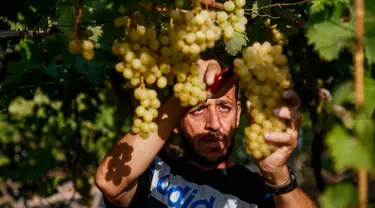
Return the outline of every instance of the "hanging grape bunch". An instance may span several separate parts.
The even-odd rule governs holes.
[[[226,41],[232,38],[235,32],[243,33],[246,29],[247,19],[244,15],[245,15],[245,12],[243,8],[246,4],[246,0],[236,0],[234,1],[226,1],[224,4],[224,11],[219,11],[217,12],[217,16],[216,18],[219,25],[219,26],[223,32],[223,37]]]
[[[94,58],[94,48],[95,46],[94,41],[87,39],[82,39],[80,38],[75,35],[72,36],[74,37],[70,40],[69,44],[68,49],[71,54],[82,54],[82,56],[85,60],[90,61]]]
[[[257,42],[243,50],[242,58],[236,58],[234,61],[235,72],[240,76],[240,88],[244,89],[244,95],[251,103],[251,110],[248,115],[251,119],[251,125],[245,128],[246,142],[246,151],[257,159],[268,155],[275,150],[275,145],[264,141],[264,133],[269,132],[278,132],[286,130],[286,125],[284,121],[273,114],[273,109],[283,104],[281,93],[286,89],[290,88],[291,84],[289,78],[289,68],[287,65],[287,57],[282,52],[282,46],[278,45],[272,46],[268,41],[261,44]]]

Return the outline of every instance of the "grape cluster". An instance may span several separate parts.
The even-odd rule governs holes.
[[[160,88],[165,88],[167,85],[167,79],[165,75],[170,73],[171,67],[169,63],[165,62],[166,58],[163,59],[159,51],[160,47],[168,43],[157,40],[157,33],[155,29],[143,26],[144,25],[138,25],[134,28],[130,29],[126,41],[117,42],[112,46],[112,53],[118,56],[122,59],[115,66],[116,71],[123,74],[124,77],[129,80],[130,85],[135,88],[134,93],[135,98],[139,101],[140,105],[135,109],[136,116],[133,120],[133,124],[132,133],[138,133],[146,138],[149,132],[152,132],[156,130],[155,126],[156,124],[152,122],[157,116],[157,110],[160,106],[160,102],[158,98],[155,90],[147,89],[146,86],[155,84]]]
[[[192,56],[197,56],[208,48],[213,48],[216,41],[220,39],[221,35],[221,31],[219,27],[215,25],[215,20],[216,12],[202,9],[196,12],[192,11],[188,11],[184,13],[174,10],[170,11],[170,17],[176,24],[170,27],[168,31],[168,35],[171,42],[173,48],[176,48],[184,54]]]
[[[221,11],[217,12],[216,19],[219,25],[219,26],[223,32],[223,38],[226,40],[230,40],[233,36],[235,32],[243,33],[246,29],[246,25],[248,21],[246,17],[244,16],[245,12],[243,8],[246,4],[246,0],[236,0],[234,1],[226,1],[224,4],[224,11]]]
[[[121,57],[122,61],[116,64],[115,68],[118,72],[122,73],[125,78],[130,80],[131,87],[136,87],[142,84],[146,84],[151,85],[156,83],[159,88],[164,88],[167,84],[167,79],[164,75],[170,73],[170,65],[167,63],[157,63],[160,61],[158,51],[161,45],[157,39],[157,33],[155,29],[146,27],[138,24],[137,27],[130,30],[127,41],[125,42],[117,42],[112,46],[112,53]]]
[[[180,104],[184,107],[197,105],[199,101],[200,102],[206,100],[206,85],[201,79],[199,75],[199,71],[198,66],[194,64],[189,66],[188,64],[182,63],[175,68],[177,69],[172,71],[177,75],[176,79],[177,81],[173,88],[174,92],[174,96],[180,99]]]
[[[134,90],[134,95],[136,99],[140,101],[140,105],[136,107],[135,112],[136,115],[133,120],[132,132],[139,134],[143,138],[147,138],[149,133],[157,131],[158,127],[156,123],[152,121],[158,116],[158,109],[161,104],[157,96],[156,90],[139,87]]]
[[[234,61],[235,72],[240,76],[240,88],[244,89],[244,95],[251,103],[251,111],[249,115],[253,124],[245,128],[246,142],[246,151],[251,154],[256,158],[260,158],[268,155],[275,150],[275,145],[264,141],[264,135],[265,132],[283,131],[287,128],[284,121],[273,114],[273,109],[283,103],[281,93],[286,89],[291,87],[291,83],[289,79],[289,70],[287,57],[282,52],[282,46],[278,45],[273,46],[268,41],[261,44],[257,42],[243,50],[242,58],[236,58]]]
[[[93,41],[91,40],[86,39],[82,40],[78,38],[74,37],[74,38],[70,40],[69,46],[68,49],[71,54],[82,54],[83,58],[88,61],[91,61],[94,57],[94,48],[95,46]]]
[[[284,45],[288,44],[288,42],[284,35],[285,34],[283,34],[277,29],[277,25],[275,24],[276,25],[271,25],[270,19],[268,18],[265,22],[266,27],[270,29],[272,34],[273,40],[276,43],[280,45]]]

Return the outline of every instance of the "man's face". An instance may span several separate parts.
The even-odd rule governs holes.
[[[216,162],[225,156],[228,152],[230,147],[234,141],[235,130],[239,124],[241,109],[240,103],[236,98],[236,92],[235,87],[232,87],[225,95],[219,98],[209,99],[205,102],[199,104],[189,111],[181,123],[181,130],[184,137],[197,154],[210,162]]]

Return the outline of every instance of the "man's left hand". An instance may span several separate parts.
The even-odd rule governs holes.
[[[287,90],[282,93],[282,97],[287,105],[281,107],[274,110],[275,115],[280,118],[285,119],[289,124],[284,132],[270,132],[265,134],[264,137],[267,142],[271,142],[277,144],[277,149],[271,154],[266,157],[262,158],[257,161],[257,164],[260,169],[262,174],[267,181],[272,184],[277,185],[281,184],[287,180],[288,180],[289,174],[288,169],[286,163],[288,159],[297,145],[297,141],[300,125],[301,127],[301,116],[298,110],[300,104],[300,100],[297,94],[292,90]],[[250,109],[252,103],[247,103],[247,108]]]

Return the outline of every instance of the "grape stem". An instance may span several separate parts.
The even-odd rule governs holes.
[[[144,80],[144,76],[143,75],[140,77],[141,81],[140,88],[143,89],[145,88]]]

